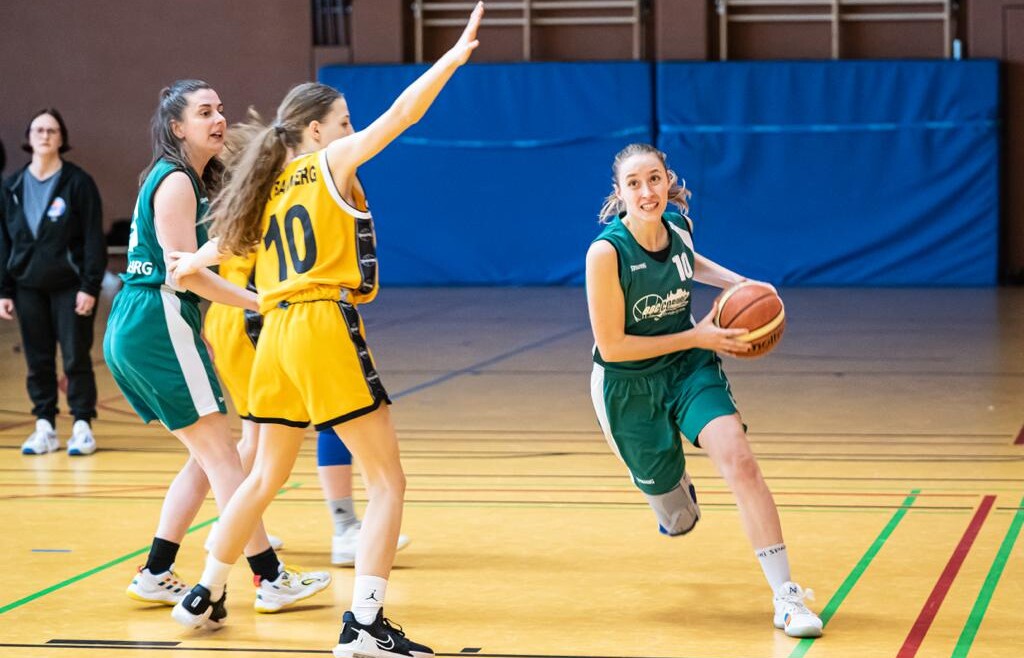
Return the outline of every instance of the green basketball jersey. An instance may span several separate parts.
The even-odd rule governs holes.
[[[167,176],[175,171],[184,171],[190,178],[197,201],[196,224],[197,245],[201,246],[208,240],[206,226],[200,222],[208,210],[208,199],[202,195],[200,185],[192,171],[161,158],[154,166],[146,178],[139,191],[132,219],[127,257],[128,261],[126,272],[120,276],[125,284],[152,287],[168,286],[176,290],[182,298],[198,303],[199,299],[194,293],[181,291],[168,282],[163,249],[158,240],[154,220],[154,196],[159,186]]]
[[[625,302],[625,331],[626,335],[652,336],[676,333],[691,329],[694,325],[691,309],[694,263],[691,220],[675,213],[664,213],[662,220],[668,231],[670,241],[667,259],[662,263],[640,246],[620,218],[615,218],[594,241],[604,240],[612,244],[618,255],[619,278]],[[595,345],[594,361],[603,366],[607,372],[641,375],[655,372],[684,358],[686,351],[636,361],[606,362]]]

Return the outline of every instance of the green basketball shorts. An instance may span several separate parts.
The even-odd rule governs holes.
[[[200,335],[201,322],[199,306],[179,297],[168,288],[127,285],[119,292],[114,301],[104,339],[104,357],[115,381],[136,413],[147,423],[156,419],[172,431],[194,424],[200,417],[214,413],[226,413],[224,399],[207,349]]]
[[[595,363],[591,381],[592,398],[599,423],[612,450],[627,466],[637,487],[647,495],[661,495],[678,486],[685,468],[685,459],[680,434],[696,446],[702,430],[712,419],[737,413],[737,409],[719,357],[711,351],[694,349],[689,351],[684,359],[651,374],[637,375],[614,373]]]

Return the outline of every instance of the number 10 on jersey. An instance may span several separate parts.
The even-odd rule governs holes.
[[[278,259],[278,267],[279,281],[288,279],[288,264],[286,258],[286,249],[292,265],[292,270],[297,274],[308,272],[316,262],[317,254],[317,246],[309,213],[304,206],[298,204],[289,208],[285,214],[282,228],[276,215],[271,216],[268,229],[263,241],[268,252],[274,246]],[[301,225],[302,251],[304,255],[300,258],[299,249],[296,243],[297,233],[294,229],[295,219]]]

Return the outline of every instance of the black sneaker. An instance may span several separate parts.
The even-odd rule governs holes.
[[[212,630],[220,628],[227,615],[225,606],[226,600],[226,588],[219,601],[211,602],[211,592],[204,586],[197,584],[173,607],[172,617],[181,624],[190,628]]]
[[[434,658],[434,652],[429,648],[407,639],[400,626],[394,625],[384,617],[382,608],[372,624],[363,625],[358,622],[352,612],[346,611],[343,616],[343,624],[338,643],[332,652],[335,658],[371,657],[376,658]]]

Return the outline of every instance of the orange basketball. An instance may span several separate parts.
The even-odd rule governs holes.
[[[770,352],[780,341],[785,328],[785,312],[782,300],[770,286],[759,282],[745,281],[723,291],[717,298],[717,312],[714,318],[715,325],[724,328],[746,328],[748,333],[737,337],[737,340],[751,343],[752,349],[748,352],[736,355],[742,358],[755,358],[763,356]]]

